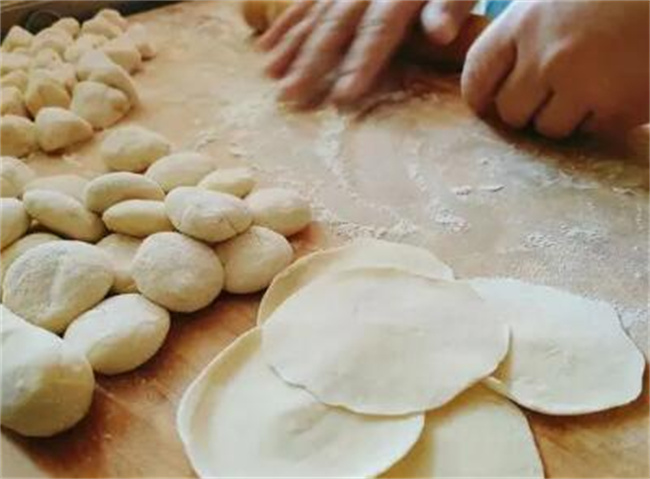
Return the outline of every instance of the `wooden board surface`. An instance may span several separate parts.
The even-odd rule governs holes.
[[[511,276],[560,287],[613,302],[632,338],[647,355],[647,168],[613,154],[578,145],[553,146],[538,140],[499,131],[474,118],[458,98],[457,77],[440,78],[411,68],[394,72],[362,109],[344,114],[329,108],[306,114],[287,112],[273,101],[273,86],[258,73],[263,60],[250,45],[246,30],[231,3],[187,2],[137,16],[148,25],[162,50],[137,78],[145,105],[124,121],[146,125],[168,136],[180,148],[193,148],[215,156],[223,165],[249,164],[264,184],[293,186],[309,196],[315,207],[318,222],[292,240],[300,254],[364,234],[426,246],[454,267],[458,276]],[[27,459],[47,475],[61,477],[189,477],[193,475],[175,432],[174,413],[184,389],[212,358],[241,333],[252,327],[260,296],[221,296],[212,307],[192,315],[175,315],[169,338],[160,353],[135,372],[110,378],[100,376],[90,415],[73,430],[49,440],[24,439],[3,430],[3,467],[6,475]],[[648,388],[640,399],[628,406],[600,414],[569,418],[551,417],[527,412],[549,477],[648,477]],[[90,177],[103,170],[96,154],[99,138],[59,158],[40,156],[29,163],[43,175],[70,171]]]

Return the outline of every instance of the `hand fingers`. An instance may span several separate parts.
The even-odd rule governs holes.
[[[446,45],[452,42],[457,36],[464,22],[467,18],[476,3],[476,0],[432,0],[427,4],[422,13],[421,18],[421,22],[424,30],[430,40],[434,43],[440,45]]]
[[[507,124],[514,128],[521,128],[525,127],[548,99],[550,94],[550,89],[535,68],[526,65],[522,58],[516,65],[499,90],[496,97],[496,105],[500,118]]]
[[[570,136],[583,122],[589,113],[587,108],[577,102],[572,97],[556,92],[535,118],[535,129],[542,135],[554,139],[561,139]]]
[[[315,0],[303,0],[295,3],[281,14],[271,26],[257,41],[257,46],[264,51],[268,51],[275,47],[288,31],[298,23],[305,18],[314,5]]]

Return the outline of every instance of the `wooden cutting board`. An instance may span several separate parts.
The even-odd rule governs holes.
[[[286,112],[273,101],[273,86],[258,73],[263,60],[252,46],[233,2],[186,2],[138,15],[159,42],[160,53],[137,77],[144,105],[123,122],[143,124],[168,136],[178,148],[193,148],[214,156],[224,165],[249,164],[263,183],[295,187],[311,198],[318,221],[291,241],[299,255],[364,234],[426,246],[454,267],[458,276],[511,276],[555,286],[614,302],[632,339],[647,353],[647,166],[632,163],[618,155],[575,143],[556,147],[531,137],[505,133],[474,118],[459,99],[457,79],[410,69],[396,71],[362,109],[351,115],[326,109],[304,114]],[[222,295],[212,307],[191,315],[176,315],[166,345],[150,362],[130,374],[99,378],[91,413],[75,429],[51,439],[25,439],[4,430],[2,434],[2,475],[34,476],[35,472],[58,477],[189,477],[193,475],[174,428],[175,410],[184,390],[201,369],[236,337],[253,326],[260,295],[241,296]],[[603,413],[571,418],[551,417],[527,412],[549,477],[648,477],[648,387],[640,398],[628,406]],[[72,172],[90,177],[104,169],[96,157],[98,139],[58,157],[38,156],[29,162],[42,175]]]

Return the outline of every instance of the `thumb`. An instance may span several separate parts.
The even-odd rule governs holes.
[[[422,12],[421,17],[422,29],[433,44],[446,45],[452,42],[456,38],[464,23],[476,3],[476,0],[430,0]]]

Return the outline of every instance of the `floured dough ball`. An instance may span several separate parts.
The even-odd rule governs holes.
[[[169,155],[159,159],[147,169],[145,175],[155,181],[167,192],[181,186],[195,186],[208,174],[214,170],[216,166],[211,159],[199,153],[193,152],[182,152]]]
[[[68,108],[71,100],[68,92],[62,84],[55,80],[42,75],[38,75],[31,78],[28,84],[24,99],[27,108],[33,117],[37,117],[40,110],[46,107],[59,107],[63,109]]]
[[[156,55],[156,48],[149,35],[145,26],[140,23],[134,23],[128,27],[125,33],[133,42],[144,60],[148,60],[152,58]]]
[[[34,123],[27,119],[16,115],[5,115],[0,118],[0,142],[2,146],[2,155],[8,156],[21,157],[25,156],[33,152],[37,147],[37,142],[36,129]]]
[[[224,241],[248,229],[252,221],[251,215],[245,202],[234,196],[202,189],[197,187],[180,187],[171,191],[165,199],[165,206],[167,214],[175,227],[183,233],[198,239],[209,242]]]
[[[134,257],[142,241],[141,239],[119,234],[112,234],[107,236],[97,243],[97,246],[107,253],[112,265],[115,276],[115,280],[112,289],[116,294],[132,293],[138,292],[132,275],[131,268]]]
[[[30,73],[30,81],[39,78],[43,78],[50,82],[58,83],[61,87],[65,89],[67,93],[71,94],[77,82],[75,70],[73,66],[68,64],[63,63],[52,67],[44,68],[41,67],[32,69]]]
[[[293,258],[293,250],[288,241],[281,235],[265,227],[252,226],[248,231],[217,246],[216,252],[223,264],[225,272],[225,282],[224,289],[231,293],[244,294],[257,292],[267,287],[276,275],[290,264]]]
[[[0,158],[0,197],[20,197],[22,194],[26,185],[34,178],[35,174],[33,170],[27,165],[18,159],[8,156],[4,156]]]
[[[133,262],[132,271],[139,291],[149,299],[172,311],[189,313],[208,306],[220,293],[223,286],[224,274],[222,266],[217,256],[212,249],[200,242],[175,232],[156,233],[146,239],[140,247]]]
[[[108,8],[104,8],[96,14],[95,18],[100,18],[105,20],[118,27],[123,32],[128,26],[128,22],[121,14],[118,10]]]
[[[24,188],[24,191],[39,190],[55,191],[72,197],[83,203],[85,199],[84,192],[89,180],[80,176],[71,174],[63,174],[37,178],[27,183]]]
[[[74,40],[68,32],[62,29],[57,29],[47,28],[42,30],[35,36],[30,48],[31,52],[35,55],[39,52],[48,49],[54,50],[59,56],[62,56],[66,48],[72,44]]]
[[[93,70],[103,67],[115,66],[115,64],[103,51],[95,49],[97,47],[94,47],[81,56],[76,64],[76,74],[81,81],[88,79]]]
[[[170,316],[167,311],[139,294],[125,294],[106,299],[95,307],[84,313],[71,323],[64,335],[64,342],[75,350],[85,355],[94,370],[100,373],[110,375],[131,371],[148,361],[160,348],[164,342],[170,327]]]
[[[23,100],[23,96],[21,92],[17,87],[12,86],[2,87],[0,102],[0,115],[14,115],[23,117],[27,117],[27,111]]]
[[[30,226],[30,218],[22,202],[14,198],[0,198],[0,249],[6,248],[25,234]]]
[[[142,172],[159,159],[169,154],[171,150],[171,145],[168,140],[158,133],[139,126],[125,126],[110,132],[102,142],[100,148],[100,156],[108,168],[119,171]]]
[[[50,48],[46,48],[39,51],[32,57],[30,65],[31,70],[35,69],[44,68],[51,68],[59,66],[63,64],[61,56],[54,50]]]
[[[209,174],[201,180],[198,186],[205,189],[230,194],[241,198],[249,194],[255,185],[255,180],[249,168],[242,167],[238,168],[220,169]]]
[[[60,240],[58,236],[48,233],[33,233],[20,238],[8,247],[2,250],[1,254],[0,277],[0,292],[4,277],[6,272],[15,261],[26,252],[40,245],[53,241]]]
[[[132,74],[141,69],[142,65],[142,57],[134,42],[126,35],[121,35],[120,37],[110,40],[101,47],[102,51],[115,63],[123,68],[129,73]]]
[[[35,122],[38,144],[44,151],[49,152],[55,151],[69,146],[79,142],[85,141],[91,138],[93,134],[93,128],[88,122],[74,113],[62,108],[52,107],[41,108],[36,118]]]
[[[130,103],[127,97],[122,91],[105,85],[101,83],[89,81],[83,81],[76,85],[74,91],[72,101],[69,109],[78,115],[89,123],[96,129],[102,129],[110,127],[124,117],[130,108]]]
[[[26,209],[33,218],[50,230],[72,239],[91,242],[96,242],[105,235],[106,230],[99,216],[86,209],[79,201],[72,197],[55,191],[33,189],[24,193],[23,198]]]
[[[83,55],[78,62],[76,68],[77,77],[81,80],[87,80],[99,82],[120,90],[128,97],[133,106],[137,106],[140,102],[138,93],[135,84],[127,71],[115,63],[103,52],[99,50],[91,50]]]
[[[85,34],[80,36],[75,40],[74,44],[68,47],[64,53],[63,57],[65,61],[70,63],[75,64],[87,53],[100,47],[108,41],[107,37],[101,35],[91,34]]]
[[[103,214],[102,218],[107,228],[111,231],[139,238],[143,238],[159,232],[173,231],[174,228],[166,213],[165,206],[162,201],[146,200],[128,200],[116,204],[107,209]]]
[[[25,93],[29,79],[27,73],[21,70],[17,70],[1,77],[0,81],[0,85],[2,88],[11,86],[18,88],[21,93]]]
[[[126,172],[116,172],[100,176],[90,181],[85,191],[85,204],[87,208],[94,212],[101,213],[115,204],[127,200],[136,199],[153,200],[162,201],[166,196],[158,184],[142,175]]]
[[[311,220],[311,210],[308,202],[294,191],[281,188],[265,188],[253,192],[246,198],[246,202],[251,210],[254,220],[254,224],[266,227],[286,236],[290,236],[307,227]]]
[[[50,28],[55,30],[59,29],[64,31],[68,33],[71,37],[75,37],[79,34],[81,26],[79,22],[76,18],[72,17],[65,17],[67,18],[62,18],[55,22]]]
[[[81,27],[81,34],[93,34],[105,36],[110,39],[117,37],[122,33],[122,29],[112,23],[104,18],[97,16],[84,22]]]
[[[30,48],[34,38],[33,34],[18,25],[14,25],[9,30],[2,43],[2,47],[3,51],[8,52],[17,48]]]
[[[57,333],[63,332],[72,320],[102,300],[111,288],[115,277],[105,252],[95,246],[77,241],[56,241],[40,245],[28,251],[15,261],[6,273],[3,288],[3,303],[11,310],[31,323]]]
[[[86,415],[91,405],[95,383],[92,369],[84,356],[69,348],[57,335],[27,324],[1,332],[2,358],[3,369],[1,393],[1,420],[3,426],[25,436],[48,437],[73,427]]]
[[[31,60],[29,56],[21,53],[14,52],[2,53],[2,60],[0,63],[0,76],[3,76],[9,73],[17,70],[28,71],[30,64]]]

